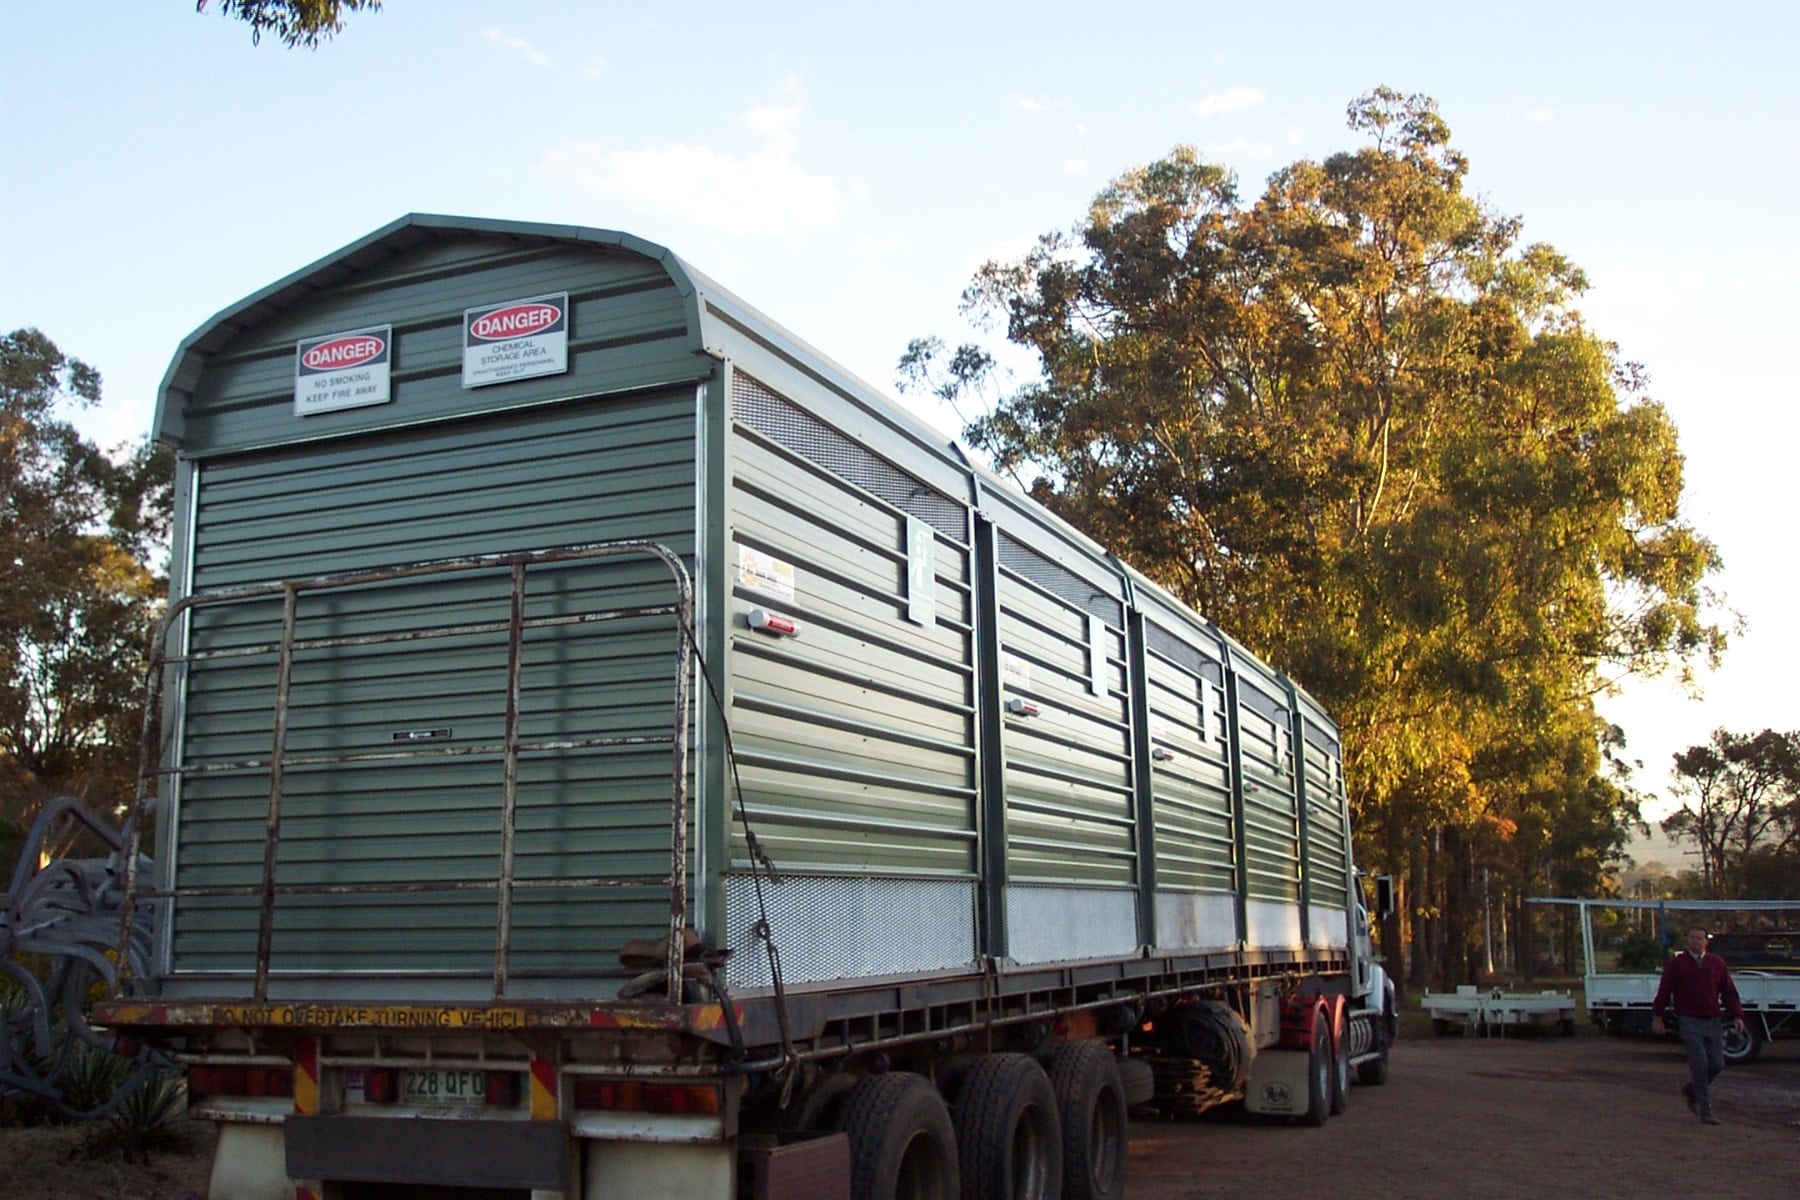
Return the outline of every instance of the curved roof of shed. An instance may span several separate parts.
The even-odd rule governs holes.
[[[411,213],[312,263],[215,314],[183,340],[160,385],[152,436],[159,440],[182,442],[184,408],[209,360],[241,333],[326,290],[338,286],[385,260],[429,241],[469,234],[528,242],[562,242],[618,249],[659,263],[686,305],[696,353],[716,353],[720,341],[713,336],[719,314],[727,317],[732,325],[817,366],[852,390],[875,395],[872,389],[687,264],[667,248],[623,232],[582,226]]]

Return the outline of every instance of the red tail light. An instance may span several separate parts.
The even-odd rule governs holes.
[[[375,1068],[364,1071],[363,1093],[365,1101],[371,1103],[386,1104],[395,1102],[398,1097],[398,1071],[390,1068]]]
[[[720,1109],[720,1094],[715,1086],[601,1080],[588,1077],[578,1077],[574,1086],[576,1108],[584,1110],[649,1112],[666,1115],[716,1115]]]
[[[196,1096],[215,1095],[260,1098],[291,1098],[293,1094],[293,1069],[284,1067],[246,1066],[193,1066],[188,1069],[188,1084],[190,1093]]]
[[[485,1079],[485,1103],[493,1106],[510,1107],[518,1104],[520,1094],[519,1075],[513,1072],[489,1071]]]

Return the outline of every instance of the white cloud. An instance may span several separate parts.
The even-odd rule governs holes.
[[[1063,169],[1065,172],[1078,173],[1086,170],[1087,164],[1085,160],[1079,159],[1068,159],[1063,164]]]
[[[1215,92],[1184,106],[1187,111],[1203,119],[1259,105],[1266,99],[1266,93],[1262,89],[1241,86],[1228,89],[1223,92]]]
[[[553,65],[552,60],[524,39],[502,33],[498,28],[491,28],[484,31],[482,35],[488,42],[515,54],[536,66],[548,68]]]
[[[1086,123],[1077,121],[1079,122],[1074,123],[1073,130],[1078,135],[1085,135],[1087,131]]]
[[[591,79],[599,79],[609,74],[613,68],[610,61],[598,55],[593,55],[585,59],[581,66],[582,73]]]
[[[1265,143],[1254,142],[1245,138],[1238,138],[1227,142],[1206,144],[1201,147],[1209,158],[1221,160],[1237,158],[1273,159],[1276,154],[1275,146]]]
[[[798,76],[790,75],[782,81],[777,90],[788,103],[752,106],[740,119],[763,144],[765,149],[774,150],[785,155],[791,155],[795,145],[794,130],[805,107],[805,98]]]
[[[845,197],[830,175],[812,174],[794,161],[797,125],[806,106],[799,80],[790,76],[777,89],[786,102],[752,106],[739,119],[760,144],[749,154],[739,155],[681,141],[634,149],[616,148],[597,140],[575,140],[547,148],[540,161],[539,173],[554,181],[581,188],[604,200],[640,205],[722,233],[781,236],[836,227],[844,217]]]
[[[1008,102],[1011,107],[1018,111],[1031,112],[1045,112],[1061,106],[1061,101],[1050,102],[1042,100],[1020,91],[1015,91],[1010,96]]]

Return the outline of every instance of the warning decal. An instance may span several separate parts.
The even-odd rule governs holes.
[[[568,371],[569,302],[567,292],[474,307],[464,311],[462,386],[470,388]]]

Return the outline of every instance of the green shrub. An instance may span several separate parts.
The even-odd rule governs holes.
[[[186,1152],[192,1148],[195,1133],[191,1124],[185,1122],[187,1094],[184,1074],[178,1071],[159,1071],[146,1076],[107,1118],[91,1129],[85,1140],[86,1152],[95,1157],[117,1154],[127,1159],[142,1160],[155,1151]]]
[[[1628,973],[1656,973],[1661,971],[1666,956],[1664,947],[1659,939],[1650,934],[1634,932],[1627,934],[1621,939],[1618,960],[1618,970]]]

